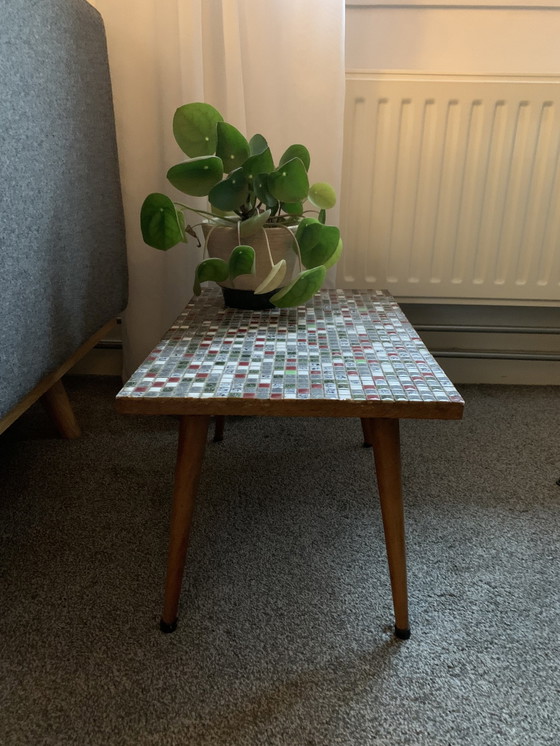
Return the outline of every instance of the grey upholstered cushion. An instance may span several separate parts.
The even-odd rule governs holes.
[[[104,30],[100,15],[84,0],[0,0],[0,418],[47,374],[55,369],[103,324],[120,313],[126,305],[127,282],[123,216],[118,171],[111,92]]]

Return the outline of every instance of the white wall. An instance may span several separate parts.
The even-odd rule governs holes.
[[[464,7],[470,3],[449,4],[445,7],[425,7],[429,3],[411,2],[392,7],[385,5],[347,3],[346,24],[346,50],[347,69],[367,69],[416,70],[455,73],[560,73],[560,2],[541,3],[539,7],[511,7],[511,0],[505,8],[506,3],[488,2],[486,7]]]

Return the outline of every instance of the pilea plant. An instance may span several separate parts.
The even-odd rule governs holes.
[[[253,291],[256,295],[269,294],[270,303],[278,307],[298,306],[311,298],[322,286],[328,268],[337,262],[342,252],[342,243],[338,227],[326,225],[326,210],[334,206],[336,199],[335,191],[327,182],[309,184],[310,153],[304,145],[296,144],[289,146],[275,165],[267,140],[259,133],[248,139],[207,103],[189,103],[178,108],[173,118],[173,132],[179,147],[190,159],[170,167],[166,177],[174,187],[187,195],[208,198],[209,209],[203,210],[177,202],[162,193],[151,193],[141,207],[141,227],[144,240],[150,246],[165,251],[182,242],[187,243],[189,234],[198,239],[195,229],[198,225],[189,223],[186,216],[190,211],[201,218],[206,238],[206,255],[214,230],[218,227],[230,227],[236,230],[236,243],[227,260],[210,256],[202,260],[196,269],[193,291],[199,295],[201,283],[211,281],[235,287],[236,277],[254,274],[257,263],[266,263],[265,277]],[[275,262],[271,254],[266,228],[281,227],[290,232],[289,245],[297,256],[298,271],[295,278],[287,277],[287,263],[285,258]],[[264,232],[268,249],[256,255],[252,238]]]

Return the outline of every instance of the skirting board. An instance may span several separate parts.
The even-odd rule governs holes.
[[[123,357],[122,350],[118,349],[96,349],[92,350],[69,371],[69,375],[94,375],[121,376],[123,368]]]
[[[556,307],[527,307],[406,303],[401,302],[404,312],[418,331],[424,342],[454,383],[477,383],[523,385],[560,385],[560,310]]]
[[[560,385],[560,362],[524,360],[505,360],[465,358],[440,358],[436,356],[436,360],[453,382],[458,385],[462,383],[485,384],[531,385]]]

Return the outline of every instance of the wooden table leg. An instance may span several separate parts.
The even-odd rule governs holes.
[[[400,455],[399,420],[386,418],[374,418],[367,421],[373,447],[386,545],[395,617],[395,635],[402,639],[407,639],[411,636],[409,624],[404,517],[401,478]]]
[[[215,424],[214,435],[213,442],[220,442],[223,440],[225,421],[225,415],[216,415],[215,418]]]
[[[370,447],[372,446],[370,430],[368,425],[369,420],[365,418],[361,418],[361,422],[363,434],[363,447]]]
[[[209,416],[184,416],[180,418],[179,435],[174,487],[164,604],[160,627],[163,632],[173,632],[177,625],[177,614],[185,563],[186,554],[195,499],[206,443],[210,418]]]

